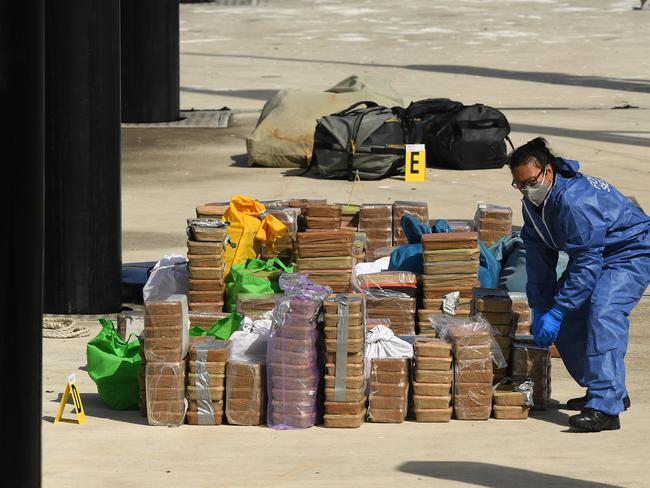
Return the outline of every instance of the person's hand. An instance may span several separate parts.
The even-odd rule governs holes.
[[[559,333],[564,314],[559,308],[553,307],[548,312],[541,316],[539,323],[537,332],[534,336],[536,344],[541,347],[548,347],[555,342]]]
[[[538,308],[533,308],[532,313],[532,318],[531,331],[533,336],[537,336],[541,322],[541,317],[545,314],[545,310]]]

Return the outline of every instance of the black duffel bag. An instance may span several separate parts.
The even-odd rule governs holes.
[[[408,143],[425,144],[427,153],[427,165],[432,166],[440,166],[454,169],[467,170],[499,168],[506,163],[506,140],[512,145],[508,137],[510,126],[504,114],[494,108],[481,104],[466,106],[461,103],[447,99],[440,98],[423,100],[411,103],[401,115],[406,127]]]

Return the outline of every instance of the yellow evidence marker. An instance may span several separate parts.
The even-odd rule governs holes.
[[[85,414],[76,382],[76,374],[72,374],[68,376],[68,380],[55,418],[54,423],[62,422],[62,416],[69,397],[71,394],[77,418],[76,423],[81,424],[85,423]],[[67,422],[74,422],[74,421],[63,419]]]
[[[424,182],[426,175],[426,153],[424,144],[406,144],[405,171],[405,182]]]

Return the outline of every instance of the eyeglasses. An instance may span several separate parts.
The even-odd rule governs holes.
[[[538,181],[539,178],[543,173],[545,178],[547,166],[547,164],[538,174],[535,178],[530,178],[523,182],[518,182],[514,179],[512,180],[511,185],[514,189],[521,190],[530,187],[534,186]]]

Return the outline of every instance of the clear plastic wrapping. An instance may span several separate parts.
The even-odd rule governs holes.
[[[283,223],[287,229],[287,233],[291,236],[295,236],[298,231],[298,222],[301,212],[299,208],[272,208],[270,209],[267,207],[269,214],[275,217]]]
[[[137,312],[124,312],[117,315],[117,330],[119,335],[128,342],[131,338],[140,336],[144,330],[144,316],[143,312]]]
[[[373,422],[400,423],[406,419],[408,404],[409,380],[410,374],[409,369],[411,361],[407,358],[394,358],[390,359],[371,359],[370,390],[368,412],[368,419]]]
[[[267,349],[268,400],[267,415],[267,424],[271,427],[278,429],[306,428],[315,425],[317,418],[317,395],[320,377],[318,363],[317,340],[319,336],[316,319],[322,304],[326,297],[331,294],[331,289],[311,282],[304,274],[281,274],[279,284],[285,295],[277,300],[273,313],[273,321]]]
[[[344,229],[336,229],[328,231],[315,231],[299,233],[297,236],[297,243],[298,255],[300,258],[353,256],[353,243],[355,236],[355,232]]]
[[[183,423],[186,411],[185,386],[185,362],[147,362],[145,369],[146,404],[148,424],[158,426],[177,426]]]
[[[238,425],[260,425],[265,423],[265,417],[267,399],[266,382],[266,369],[265,364],[230,360],[227,365],[226,382],[226,417],[229,424]]]
[[[532,381],[528,380],[513,381],[508,379],[505,379],[494,387],[494,391],[493,395],[494,399],[494,415],[496,419],[521,420],[528,418],[529,411],[533,403],[533,393],[534,385]]]
[[[144,333],[145,341],[145,357],[148,362],[179,362],[186,356],[189,345],[189,311],[186,295],[167,295],[165,296],[152,296],[145,303]]]
[[[413,382],[413,400],[416,419],[419,422],[447,422],[451,420],[452,413],[451,402],[451,376],[452,366],[451,345],[443,340],[416,337],[414,344],[415,354],[415,378],[421,380]],[[450,381],[434,382],[435,379],[446,379]]]
[[[401,218],[405,215],[413,215],[423,224],[428,225],[429,218],[428,211],[428,204],[425,202],[395,201],[392,206],[393,228],[393,243],[397,246],[407,244],[408,240],[405,235],[401,223]]]
[[[512,380],[522,380],[529,379],[533,381],[534,386],[533,393],[534,409],[546,409],[551,396],[551,360],[550,351],[546,348],[542,348],[532,344],[517,342],[512,343],[512,351],[510,361],[510,368]]]
[[[347,359],[365,355],[365,296],[357,294],[339,294],[330,297],[324,302],[325,318],[325,333],[326,355],[334,361],[326,363],[325,390],[325,410],[324,421],[326,427],[353,428],[359,427],[363,423],[365,412],[366,375],[364,369],[364,364],[349,364]]]
[[[522,292],[510,292],[509,295],[512,302],[514,337],[520,340],[528,340],[532,339],[532,333],[531,329],[532,319],[532,312],[529,306],[526,293]]]
[[[187,381],[187,390],[188,408],[186,422],[192,425],[221,425],[223,421],[226,364],[229,358],[231,345],[230,341],[219,341],[209,338],[192,345],[189,351]]]
[[[484,203],[479,203],[475,216],[474,223],[476,229],[479,233],[479,239],[488,246],[490,246],[503,237],[512,234],[512,209],[508,207]]]
[[[218,242],[222,242],[226,241],[228,235],[227,230],[227,222],[218,219],[206,218],[187,219],[187,234],[190,240],[197,241]]]
[[[257,294],[247,293],[238,295],[236,308],[237,312],[252,319],[256,319],[266,312],[272,311],[278,298],[282,296],[281,294]]]

